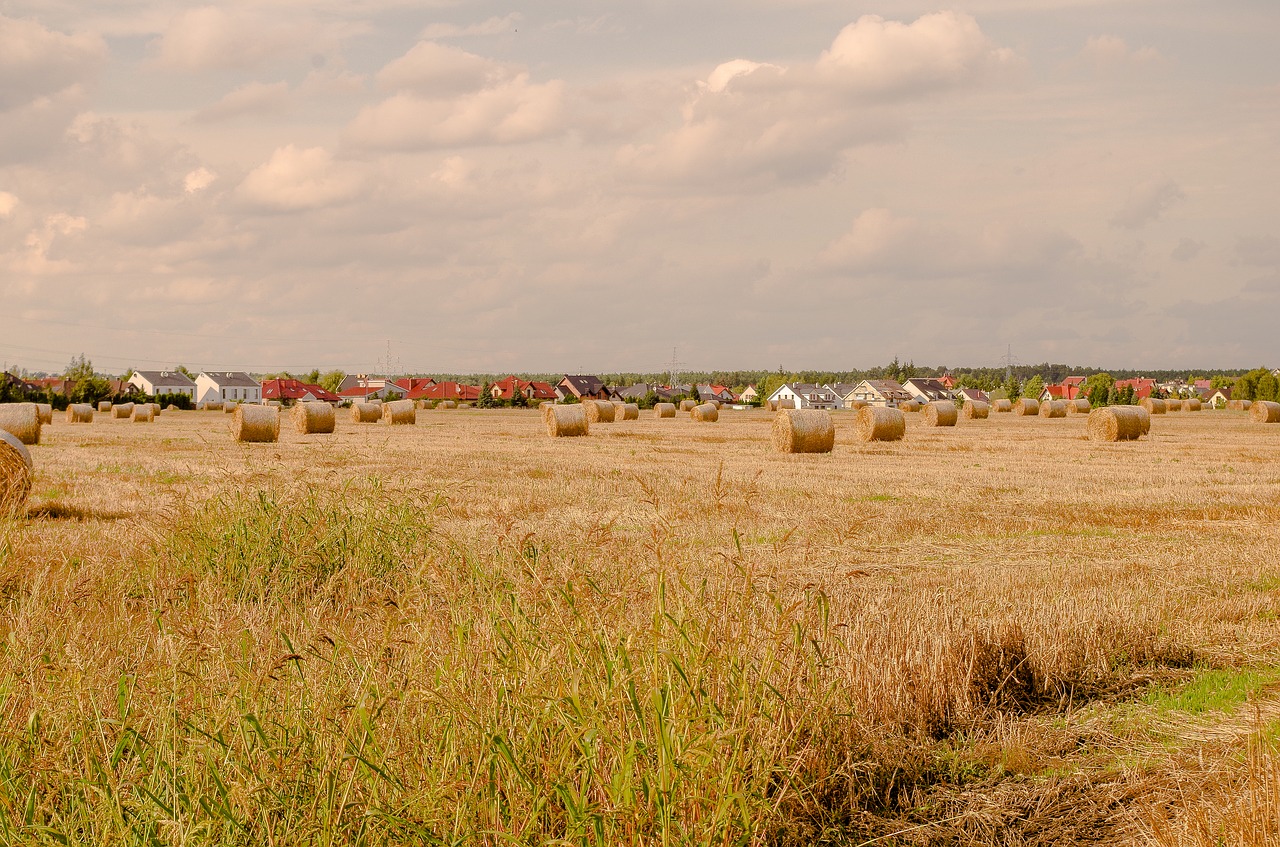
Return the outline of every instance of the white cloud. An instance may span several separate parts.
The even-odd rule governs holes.
[[[270,159],[249,173],[239,187],[239,195],[251,205],[268,210],[283,211],[296,211],[319,208],[343,203],[353,199],[361,189],[363,181],[360,173],[352,166],[335,161],[328,151],[320,147],[304,149],[289,145],[275,151]]]
[[[0,15],[0,111],[4,111],[87,81],[101,68],[108,56],[106,44],[98,35],[88,33],[66,34],[48,29],[36,20],[18,20]]]
[[[0,218],[6,218],[10,216],[17,207],[19,203],[18,199],[14,194],[4,191],[0,191]]]
[[[151,43],[158,67],[191,72],[213,69],[248,69],[304,50],[321,51],[331,48],[337,34],[319,26],[310,18],[297,12],[270,14],[265,8],[245,7],[205,6],[186,10],[173,18],[160,36]]]
[[[249,115],[279,113],[285,109],[289,100],[289,85],[285,81],[269,84],[254,81],[241,86],[230,92],[215,103],[197,112],[192,119],[198,122],[216,122],[244,115]]]
[[[518,70],[456,48],[424,40],[414,46],[408,53],[384,67],[377,75],[378,84],[384,89],[409,91],[429,97],[451,96],[503,83],[518,75]]]
[[[1153,48],[1147,47],[1131,49],[1125,40],[1119,37],[1110,35],[1096,35],[1089,38],[1080,54],[1080,60],[1099,69],[1111,68],[1126,65],[1142,65],[1157,61],[1161,58],[1159,52]]]
[[[185,192],[189,194],[199,193],[208,187],[217,179],[217,175],[212,171],[202,166],[187,173],[183,181],[183,187]]]
[[[454,37],[497,35],[513,31],[524,17],[519,13],[511,13],[501,17],[491,17],[480,23],[469,25],[461,25],[445,23],[438,23],[427,26],[420,34],[420,38],[427,40]]]
[[[1136,186],[1131,190],[1126,201],[1111,219],[1112,225],[1120,228],[1136,230],[1158,219],[1162,214],[1179,201],[1185,199],[1185,194],[1179,185],[1170,178],[1161,177],[1146,181]]]

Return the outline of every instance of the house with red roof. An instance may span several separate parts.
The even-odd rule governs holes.
[[[475,402],[479,399],[481,390],[479,386],[468,385],[451,381],[434,383],[426,388],[411,393],[407,399],[420,399],[435,402],[443,400],[451,400],[459,402]]]
[[[436,380],[429,377],[423,378],[406,377],[395,380],[392,384],[400,392],[405,399],[418,399],[425,390],[436,384]]]
[[[1073,400],[1082,396],[1082,390],[1087,378],[1083,376],[1068,376],[1061,383],[1046,385],[1040,399],[1045,400]]]
[[[543,382],[526,381],[512,375],[493,383],[490,387],[491,394],[496,399],[509,402],[515,397],[517,393],[523,395],[528,402],[537,402],[556,399],[556,393],[550,384]]]
[[[306,402],[324,402],[336,405],[344,401],[341,396],[318,385],[305,383],[296,379],[279,378],[262,381],[262,399],[267,400],[274,400],[291,403]]]
[[[1134,400],[1141,400],[1151,396],[1156,387],[1155,379],[1137,378],[1138,379],[1119,380],[1115,382],[1113,390],[1121,389],[1132,386],[1134,390]]]

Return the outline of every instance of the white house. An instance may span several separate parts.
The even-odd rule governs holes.
[[[897,407],[902,403],[913,399],[911,394],[896,380],[888,379],[863,380],[845,401],[860,400],[872,406],[891,407]]]
[[[228,401],[258,403],[262,400],[261,385],[246,373],[238,372],[200,372],[195,381],[197,403],[212,402],[224,402]]]
[[[153,397],[163,394],[184,394],[189,397],[194,397],[197,387],[187,375],[179,371],[135,371],[129,378],[128,383],[136,387],[142,394]]]
[[[791,401],[793,408],[802,409],[833,409],[841,406],[841,400],[831,391],[825,387],[812,384],[797,383],[793,384],[787,383],[777,389],[766,399],[771,402]]]

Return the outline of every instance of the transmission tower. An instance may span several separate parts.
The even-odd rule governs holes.
[[[1013,355],[1011,349],[1011,345],[1009,345],[1006,354],[999,359],[1004,362],[1006,369],[1006,381],[1012,379],[1012,367],[1016,364],[1021,364]]]
[[[669,381],[669,386],[673,388],[676,386],[678,369],[686,364],[677,360],[677,347],[673,347],[672,358],[668,365]]]

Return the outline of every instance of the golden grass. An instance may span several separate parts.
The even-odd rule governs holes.
[[[1215,843],[1274,810],[1275,762],[1240,739],[1192,741],[1148,727],[1142,693],[1153,680],[1176,687],[1193,661],[1221,668],[1280,661],[1280,567],[1255,554],[1280,542],[1280,443],[1241,414],[1159,417],[1148,437],[1121,448],[1086,441],[1083,416],[1050,428],[1007,414],[974,428],[908,428],[901,442],[858,442],[851,416],[837,415],[833,454],[775,454],[768,412],[727,412],[717,427],[648,418],[574,439],[539,438],[540,411],[472,411],[389,431],[342,421],[322,443],[284,427],[275,445],[236,444],[220,419],[193,413],[166,414],[148,428],[49,426],[39,447],[28,520],[0,523],[0,835],[4,843],[451,843],[718,844],[903,843]]]

